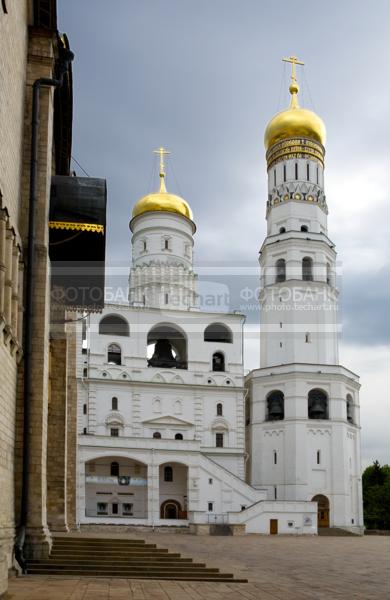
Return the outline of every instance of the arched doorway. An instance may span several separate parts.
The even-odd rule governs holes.
[[[168,499],[161,504],[160,511],[160,519],[177,519],[181,518],[182,513],[182,509],[181,504],[177,501],[172,499]]]
[[[317,502],[318,506],[318,527],[328,528],[330,523],[329,516],[330,509],[329,508],[329,499],[325,496],[320,494],[313,497],[312,500],[313,502]]]

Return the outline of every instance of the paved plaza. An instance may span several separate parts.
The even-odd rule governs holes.
[[[390,599],[390,537],[373,536],[365,537],[293,537],[248,535],[241,537],[209,537],[141,532],[138,536],[170,550],[181,552],[183,556],[202,560],[206,564],[248,579],[248,584],[129,580],[119,579],[66,578],[41,576],[28,576],[11,579],[8,596],[10,600],[228,600],[317,600]]]

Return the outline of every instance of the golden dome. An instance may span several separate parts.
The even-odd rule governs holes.
[[[317,114],[312,111],[305,109],[299,107],[297,96],[299,89],[299,85],[294,80],[289,89],[291,96],[291,102],[289,108],[276,114],[267,125],[264,137],[264,142],[266,150],[281,140],[293,138],[308,138],[321,143],[324,147],[326,139],[326,131],[325,126],[322,120]]]
[[[165,184],[165,172],[163,159],[164,155],[169,153],[163,148],[159,148],[161,149],[154,151],[160,155],[160,188],[158,192],[151,193],[141,198],[134,206],[132,214],[132,219],[142,214],[149,212],[161,211],[166,212],[172,212],[183,216],[193,221],[193,216],[192,211],[188,203],[182,198],[176,195],[167,192]]]

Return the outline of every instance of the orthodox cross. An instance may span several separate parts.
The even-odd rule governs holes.
[[[291,79],[293,83],[297,83],[296,76],[296,65],[304,65],[305,63],[301,61],[300,62],[296,56],[291,56],[288,58],[282,58],[282,61],[289,63],[292,65],[292,70]]]

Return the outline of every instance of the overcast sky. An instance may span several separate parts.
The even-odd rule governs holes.
[[[325,185],[329,210],[329,237],[336,243],[341,279],[343,330],[341,346],[342,364],[361,375],[361,415],[364,465],[375,459],[390,463],[390,322],[387,314],[390,306],[390,190],[390,118],[389,37],[390,5],[388,0],[352,0],[319,2],[301,0],[124,0],[59,0],[59,29],[67,33],[76,56],[74,64],[74,113],[73,154],[88,174],[108,179],[108,261],[125,283],[130,259],[129,217],[136,199],[158,187],[152,150],[163,144],[173,152],[168,164],[168,189],[183,196],[191,205],[197,227],[195,253],[197,270],[211,263],[242,266],[257,274],[257,254],[265,235],[266,170],[263,141],[264,128],[274,113],[287,106],[289,69],[281,63],[281,57],[295,54],[307,63],[297,74],[301,86],[300,103],[321,115],[327,128]],[[258,341],[247,337],[246,369],[259,366]],[[250,323],[256,323],[257,314],[247,316]],[[75,163],[76,174],[84,175]]]

